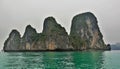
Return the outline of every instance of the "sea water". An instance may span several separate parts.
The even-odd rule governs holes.
[[[120,51],[77,51],[75,52],[0,52],[0,69],[120,69]]]

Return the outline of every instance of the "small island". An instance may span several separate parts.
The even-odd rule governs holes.
[[[20,34],[16,29],[12,30],[10,34],[9,35],[8,39],[5,41],[3,50],[6,52],[19,52],[36,51],[76,51],[91,50],[110,50],[110,46],[108,46],[104,43],[103,38],[103,36],[98,26],[98,22],[97,19],[94,14],[90,12],[86,12],[86,13],[79,14],[73,17],[72,21],[70,34],[67,33],[64,27],[63,27],[59,24],[57,22],[54,17],[49,17],[44,20],[44,22],[43,31],[41,33],[37,33],[35,29],[30,25],[29,25],[26,27],[24,35],[22,37]]]

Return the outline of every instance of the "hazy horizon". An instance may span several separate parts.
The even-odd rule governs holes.
[[[32,25],[32,27],[36,28],[37,32],[39,33],[42,31],[43,27],[43,23],[45,18],[51,16],[53,16],[59,24],[60,24],[64,27],[68,33],[70,32],[71,22],[73,17],[78,14],[86,12],[91,12],[97,17],[99,28],[100,26],[100,31],[102,32],[104,39],[105,43],[115,43],[120,42],[120,34],[119,29],[120,23],[120,11],[119,7],[120,5],[120,1],[114,0],[98,0],[100,1],[94,0],[58,0],[0,0],[0,38],[1,38],[0,42],[0,46],[1,50],[4,44],[4,41],[8,38],[9,34],[10,33],[12,29],[16,29],[21,33],[21,37],[22,36],[25,30],[25,28],[28,24]]]

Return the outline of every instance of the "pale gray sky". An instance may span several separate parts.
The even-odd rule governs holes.
[[[46,17],[51,16],[55,17],[58,23],[59,23],[64,27],[65,27],[68,33],[69,33],[71,24],[72,17],[80,13],[86,12],[90,12],[94,13],[98,20],[98,23],[101,31],[104,37],[105,42],[108,43],[113,43],[120,42],[120,8],[119,10],[120,5],[120,1],[118,0],[0,0],[0,39],[0,48],[4,47],[3,46],[4,41],[8,38],[8,36],[12,29],[17,29],[23,35],[26,25],[30,24],[34,27],[35,27],[38,32],[41,32],[43,27],[43,22]]]

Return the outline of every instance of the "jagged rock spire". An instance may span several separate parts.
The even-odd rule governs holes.
[[[5,51],[10,50],[14,50],[12,51],[17,50],[19,50],[20,45],[20,41],[21,37],[20,39],[20,33],[16,30],[14,28],[14,31],[13,29],[9,35],[8,39],[5,41],[4,45],[4,49]]]
[[[71,41],[73,46],[82,50],[85,49],[106,49],[105,43],[104,43],[102,34],[101,33],[98,26],[98,22],[97,19],[94,14],[90,12],[86,12],[86,13],[79,14],[73,17],[71,28],[70,37],[71,35]]]
[[[4,46],[4,51],[35,51],[39,51],[43,50],[47,51],[48,50],[82,50],[95,49],[100,49],[104,50],[105,49],[110,49],[109,46],[107,47],[104,42],[102,33],[101,33],[99,28],[97,19],[94,14],[90,12],[86,12],[86,13],[79,14],[73,17],[71,28],[70,34],[69,36],[65,29],[65,28],[58,24],[54,17],[47,17],[44,21],[43,29],[42,33],[37,33],[35,29],[31,25],[27,25],[25,32],[22,38],[20,37],[20,33],[16,30],[12,30],[12,31],[9,36],[7,40],[5,41]]]

